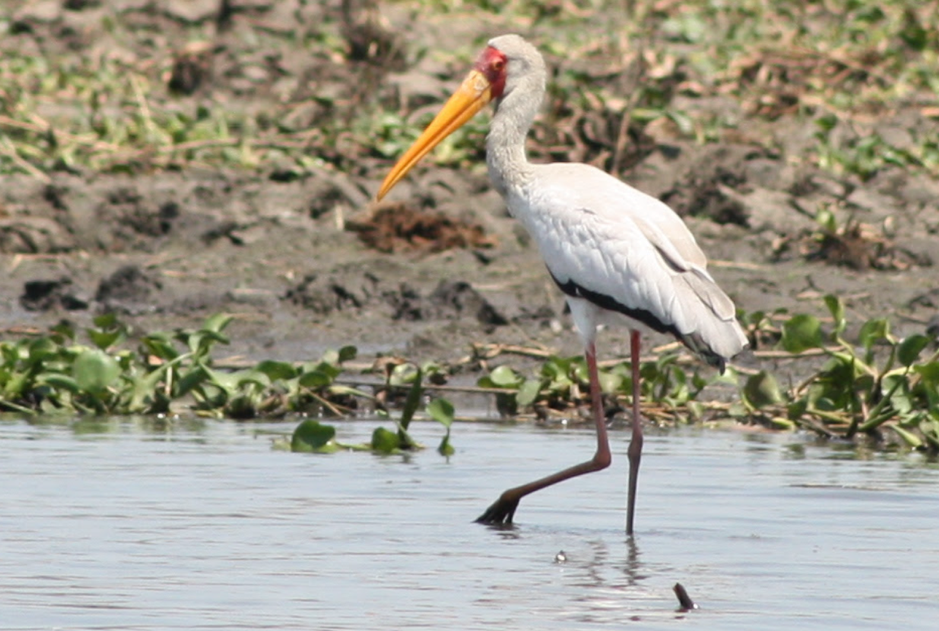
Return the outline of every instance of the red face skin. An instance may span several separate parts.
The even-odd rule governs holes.
[[[484,75],[491,85],[490,93],[493,100],[498,100],[502,98],[505,86],[507,71],[507,58],[505,54],[489,45],[480,55],[475,64],[475,69]]]

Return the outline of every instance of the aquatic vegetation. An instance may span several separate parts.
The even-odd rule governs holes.
[[[799,426],[825,436],[851,438],[863,433],[884,440],[883,430],[889,430],[909,447],[939,452],[939,351],[935,350],[935,340],[919,333],[900,339],[892,334],[890,321],[883,317],[869,319],[860,326],[855,343],[847,341],[844,336],[847,325],[844,302],[839,298],[828,294],[824,300],[835,325],[826,333],[819,318],[802,314],[793,316],[783,324],[780,347],[795,358],[808,353],[820,353],[827,360],[801,382],[785,390],[780,388],[775,377],[763,371],[749,377],[741,390],[741,407],[731,412],[746,418],[762,418],[782,426]],[[923,357],[932,344],[934,351]]]
[[[589,404],[589,384],[585,359],[580,355],[562,358],[554,356],[547,359],[542,365],[537,376],[528,378],[506,365],[500,366],[478,380],[478,387],[499,390],[496,394],[497,409],[505,416],[513,416],[526,409],[534,410],[537,416],[545,418],[551,415],[569,415],[574,409]],[[690,414],[693,419],[701,418],[705,405],[697,399],[704,387],[719,381],[736,380],[731,377],[709,379],[696,370],[689,372],[679,364],[680,353],[670,351],[644,363],[640,369],[644,416],[672,422]],[[608,416],[624,406],[633,389],[629,362],[617,362],[611,366],[601,366],[599,373],[601,390],[609,402]],[[711,405],[715,410],[727,408],[724,404],[715,401]]]
[[[112,314],[96,317],[93,327],[84,331],[91,345],[77,344],[78,331],[67,325],[59,325],[47,335],[0,343],[0,409],[28,414],[92,414],[96,415],[169,414],[188,410],[197,415],[239,419],[301,415],[344,417],[355,413],[365,403],[375,404],[376,396],[337,380],[343,373],[343,363],[354,360],[358,351],[351,345],[327,352],[321,360],[298,365],[267,359],[242,369],[216,367],[212,354],[214,346],[229,343],[224,331],[231,321],[230,315],[220,314],[208,318],[199,329],[149,333],[140,337],[134,349],[128,348],[129,329]],[[295,451],[329,452],[339,449],[368,449],[386,454],[423,448],[407,431],[425,396],[424,380],[439,380],[440,367],[430,363],[421,368],[404,362],[388,372],[384,388],[407,393],[395,430],[376,428],[370,446],[336,444],[333,428],[314,419],[303,420],[291,436],[290,448]],[[427,416],[443,424],[447,431],[438,450],[445,456],[454,453],[449,434],[454,414],[452,403],[437,397],[426,405]],[[391,417],[385,402],[377,408],[384,417]]]
[[[779,386],[780,377],[766,370],[740,370],[746,377],[738,387],[738,403],[728,404],[725,397],[703,397],[714,386],[739,383],[739,373],[730,366],[723,377],[705,369],[682,367],[678,353],[665,353],[642,364],[641,371],[643,383],[641,407],[644,415],[658,422],[685,422],[729,415],[744,423],[758,423],[777,428],[801,428],[823,436],[850,439],[863,434],[885,444],[896,443],[889,434],[910,448],[939,453],[939,351],[926,352],[936,341],[919,333],[900,339],[892,334],[889,320],[880,316],[862,323],[853,343],[844,338],[847,325],[844,302],[832,294],[823,299],[835,325],[827,332],[820,319],[812,315],[756,312],[741,316],[754,350],[774,346],[773,357],[780,362],[825,358],[824,362],[798,383],[786,389]],[[587,404],[585,367],[581,357],[549,358],[543,363],[537,376],[527,377],[504,364],[478,380],[479,387],[495,389],[498,410],[510,417],[529,410],[542,419],[553,413],[570,416],[574,408]],[[628,361],[600,369],[600,379],[610,415],[628,402],[631,387]]]
[[[387,357],[365,372],[384,375],[379,381],[350,374],[345,365],[356,359],[357,349],[351,345],[326,353],[320,360],[296,364],[268,359],[243,367],[217,366],[211,352],[229,341],[224,332],[232,317],[221,313],[207,319],[199,328],[135,335],[113,315],[98,316],[79,343],[79,332],[64,323],[43,334],[0,343],[0,409],[31,415],[149,415],[181,413],[234,419],[302,417],[288,441],[279,446],[296,451],[327,453],[344,448],[394,454],[424,448],[410,434],[411,423],[417,416],[440,423],[447,430],[437,450],[444,455],[452,455],[451,431],[456,409],[446,397],[448,367]],[[939,351],[933,338],[920,334],[897,338],[888,319],[880,316],[862,323],[851,341],[846,336],[848,325],[844,301],[831,294],[823,299],[830,318],[778,311],[740,314],[757,359],[766,354],[778,363],[814,361],[811,370],[789,370],[802,380],[783,388],[780,375],[766,370],[729,367],[723,377],[671,350],[642,362],[642,414],[657,423],[681,423],[726,418],[783,429],[801,428],[823,436],[850,439],[866,435],[885,445],[894,444],[939,453]],[[530,376],[504,362],[477,379],[477,391],[494,397],[500,416],[576,419],[590,398],[584,358],[550,356]],[[629,405],[632,387],[629,362],[621,361],[601,365],[600,382],[610,418]],[[346,444],[335,441],[335,431],[323,419],[353,416],[362,411],[393,422],[393,428],[377,427],[368,444]]]
[[[395,431],[390,430],[382,426],[376,427],[372,434],[370,442],[366,444],[352,444],[340,443],[334,440],[335,428],[313,419],[307,419],[301,422],[293,432],[289,447],[293,452],[331,453],[341,449],[373,452],[383,454],[390,454],[423,449],[423,445],[413,439],[409,433],[409,427],[425,395],[423,384],[423,368],[416,368],[410,375],[410,385],[401,413],[395,421]],[[454,407],[448,400],[439,397],[431,400],[426,406],[425,411],[429,418],[440,423],[446,428],[446,432],[438,448],[440,455],[449,456],[455,452],[450,440],[450,429],[454,419]],[[388,381],[390,386],[391,375],[394,371],[389,371]],[[406,366],[413,366],[409,364],[403,364],[396,367]],[[385,409],[383,416],[390,416]]]

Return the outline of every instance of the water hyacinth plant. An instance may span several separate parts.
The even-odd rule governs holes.
[[[374,401],[374,395],[339,381],[344,363],[354,360],[358,351],[352,345],[328,352],[318,361],[299,364],[266,359],[246,368],[231,369],[216,367],[212,352],[217,345],[229,343],[224,331],[233,318],[223,313],[208,318],[199,329],[144,334],[134,349],[128,348],[128,329],[112,313],[94,318],[94,326],[84,332],[91,344],[77,343],[78,331],[68,325],[58,325],[47,335],[0,343],[0,408],[26,414],[115,415],[179,413],[188,410],[197,415],[236,419],[283,417],[289,414],[342,417],[353,415],[360,406]],[[424,398],[424,369],[404,364],[389,372],[385,387],[408,392],[394,432],[378,427],[367,449],[388,453],[422,448],[407,431]],[[333,442],[335,428],[307,419],[296,428],[289,445],[293,451],[327,452],[342,448],[362,448]],[[454,453],[449,434],[455,410],[450,402],[437,397],[426,406],[426,414],[447,428],[439,450],[444,456]],[[440,368],[427,366],[433,376]]]
[[[812,351],[820,351],[826,359],[822,366],[801,382],[784,391],[780,389],[775,378],[764,371],[750,377],[740,392],[744,416],[767,415],[774,422],[784,425],[792,424],[829,436],[852,438],[861,433],[883,438],[883,430],[890,430],[908,446],[939,452],[939,351],[935,350],[934,340],[920,333],[900,339],[892,334],[889,320],[883,317],[873,318],[862,324],[854,344],[844,338],[847,325],[843,300],[830,294],[824,301],[835,325],[826,333],[817,317],[797,314],[783,324],[780,345],[782,349],[795,356]],[[933,352],[927,352],[932,343]]]
[[[452,402],[438,395],[447,390],[447,367],[433,362],[385,361],[380,371],[384,378],[363,390],[361,378],[351,375],[345,365],[357,358],[354,345],[327,352],[320,360],[297,364],[266,359],[239,369],[217,366],[212,350],[229,342],[224,332],[232,317],[220,313],[207,319],[199,328],[145,334],[132,341],[129,330],[113,314],[96,317],[80,343],[78,330],[66,324],[55,326],[47,334],[0,342],[0,409],[26,414],[112,415],[185,413],[231,419],[303,417],[285,447],[298,451],[325,453],[341,449],[359,449],[394,454],[424,447],[409,432],[416,415],[441,423],[447,429],[437,450],[446,456],[453,453],[450,431],[456,415]],[[823,298],[831,326],[814,315],[756,312],[741,315],[756,356],[769,352],[777,362],[815,361],[815,366],[796,383],[781,387],[782,377],[768,370],[729,369],[723,377],[700,367],[689,368],[678,353],[668,351],[642,362],[642,414],[659,423],[691,422],[731,417],[742,423],[758,423],[779,429],[805,429],[821,436],[849,439],[865,436],[887,443],[939,454],[939,353],[935,339],[919,333],[898,339],[886,317],[873,318],[861,324],[854,339],[848,340],[845,306],[840,298],[830,295]],[[586,404],[587,376],[583,357],[547,357],[532,375],[504,363],[479,377],[477,387],[495,398],[496,408],[503,417],[577,418],[577,411]],[[393,428],[376,427],[369,444],[353,445],[336,442],[334,428],[322,422],[323,417],[351,417],[363,411],[393,421]],[[613,362],[601,368],[600,381],[610,417],[627,404],[632,386],[628,362]]]

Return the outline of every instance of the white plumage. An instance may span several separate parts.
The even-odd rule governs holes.
[[[729,358],[741,350],[746,340],[735,318],[735,306],[715,283],[706,268],[706,259],[683,222],[668,206],[595,168],[580,164],[535,165],[529,187],[510,198],[510,210],[523,224],[536,241],[550,273],[561,287],[571,281],[584,290],[605,296],[622,307],[627,317],[630,310],[647,312],[656,323],[641,322],[663,332],[671,332],[711,364],[719,365],[719,358]],[[577,325],[586,343],[593,336],[590,323],[578,318]]]
[[[546,72],[543,59],[534,47],[516,34],[493,38],[461,86],[430,125],[387,176],[378,194],[380,200],[427,152],[491,101],[497,105],[487,138],[487,163],[491,181],[506,201],[510,213],[522,223],[537,244],[551,276],[566,295],[577,328],[583,340],[590,377],[592,406],[597,435],[597,451],[591,460],[521,486],[509,489],[477,520],[487,523],[510,523],[521,497],[563,480],[608,467],[611,459],[597,374],[595,342],[598,323],[611,315],[624,316],[633,328],[631,342],[633,381],[633,427],[629,455],[630,465],[627,533],[632,534],[636,487],[643,440],[639,410],[639,323],[674,336],[703,359],[723,371],[725,362],[746,346],[746,338],[735,318],[735,305],[708,274],[706,258],[680,217],[664,203],[591,166],[580,164],[531,165],[525,153],[524,142],[544,95]]]

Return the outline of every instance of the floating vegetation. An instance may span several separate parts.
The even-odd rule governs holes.
[[[0,343],[0,409],[28,414],[120,415],[181,413],[228,418],[302,418],[285,447],[295,451],[326,453],[342,449],[357,449],[396,454],[424,448],[409,432],[418,412],[447,428],[437,451],[447,456],[453,453],[450,431],[456,415],[453,404],[438,394],[462,389],[446,385],[449,368],[432,363],[421,364],[385,357],[364,372],[381,377],[370,381],[347,374],[346,364],[356,358],[357,348],[348,345],[316,361],[298,364],[268,360],[240,369],[218,367],[211,354],[216,345],[229,343],[224,331],[232,317],[213,315],[198,329],[145,334],[131,343],[128,329],[114,315],[103,315],[84,333],[89,343],[78,343],[78,331],[61,324],[47,334]],[[901,339],[893,334],[887,318],[873,318],[861,324],[855,340],[847,341],[845,307],[841,298],[830,295],[823,299],[833,324],[828,328],[815,315],[755,312],[741,316],[758,359],[763,354],[779,362],[813,361],[815,366],[801,381],[783,388],[780,377],[766,370],[729,369],[725,375],[687,364],[678,352],[666,352],[642,362],[642,410],[645,417],[662,424],[728,418],[778,429],[806,429],[824,437],[851,439],[864,435],[881,442],[939,454],[939,355],[935,339],[918,333]],[[549,356],[531,376],[503,363],[479,377],[475,391],[493,396],[502,416],[575,419],[588,402],[587,373],[583,358]],[[393,421],[393,429],[377,428],[368,444],[350,445],[335,441],[335,430],[322,420],[353,416],[363,412]],[[601,366],[600,381],[610,417],[628,405],[632,386],[628,361]]]
[[[232,317],[221,313],[207,319],[199,329],[150,333],[138,338],[135,348],[129,348],[128,329],[112,314],[96,317],[93,327],[84,332],[90,344],[77,343],[78,332],[69,325],[59,325],[46,335],[0,343],[0,409],[27,414],[129,415],[134,414],[171,414],[187,409],[197,415],[240,419],[285,417],[289,414],[322,417],[347,417],[369,402],[379,415],[389,417],[385,399],[336,381],[343,372],[342,364],[356,358],[357,350],[351,345],[328,353],[319,361],[300,364],[267,360],[236,370],[217,367],[211,353],[216,345],[229,343],[224,331]],[[408,393],[394,432],[377,428],[368,449],[384,453],[418,449],[422,446],[408,434],[408,428],[423,399],[425,371],[432,380],[439,369],[432,365],[419,369],[403,363],[388,371],[384,389],[398,388]],[[289,447],[293,450],[323,452],[359,447],[334,443],[334,429],[313,420],[303,420],[294,433]],[[438,451],[445,455],[452,454],[449,429],[454,417],[453,406],[443,399],[434,399],[427,405],[426,414],[448,429]]]
[[[367,444],[345,444],[334,441],[335,429],[331,426],[322,424],[312,419],[304,420],[294,431],[290,445],[292,451],[328,453],[341,449],[368,451],[384,454],[391,454],[424,449],[422,445],[412,438],[408,430],[424,396],[423,377],[424,371],[421,367],[409,372],[407,380],[411,383],[399,417],[395,421],[395,432],[379,425],[372,433],[371,441]],[[450,442],[450,429],[454,419],[454,408],[450,402],[442,398],[434,398],[426,406],[425,411],[430,418],[440,423],[446,428],[446,432],[438,448],[438,452],[444,456],[451,456],[455,451]],[[390,371],[387,385],[391,386],[393,380],[391,376],[396,371]],[[398,369],[403,366],[412,367],[408,364],[399,364]],[[389,416],[386,409],[382,416]]]
[[[783,390],[774,376],[763,371],[749,377],[741,390],[740,405],[730,411],[747,420],[760,419],[785,427],[798,426],[828,437],[853,438],[861,433],[885,441],[884,429],[889,431],[910,447],[939,453],[939,350],[935,350],[935,340],[919,333],[900,339],[892,334],[889,320],[880,316],[862,323],[855,344],[843,338],[847,325],[842,299],[829,295],[824,300],[834,322],[833,328],[826,333],[820,320],[810,315],[795,315],[783,324],[780,347],[794,358],[806,355],[822,356],[825,362],[801,382]]]
[[[933,453],[939,452],[939,353],[934,339],[920,333],[901,339],[892,334],[889,320],[881,317],[863,322],[853,343],[844,338],[847,325],[843,300],[831,295],[823,299],[835,325],[827,332],[819,318],[806,314],[787,316],[782,312],[747,314],[742,318],[755,349],[776,345],[776,350],[754,352],[758,356],[769,352],[776,361],[824,360],[807,377],[787,388],[780,387],[780,378],[764,369],[749,371],[738,387],[737,403],[727,403],[728,397],[706,399],[701,395],[715,385],[738,383],[738,373],[731,367],[724,376],[705,376],[703,370],[683,368],[678,353],[666,353],[642,364],[642,415],[659,422],[688,422],[729,415],[742,423],[757,423],[773,428],[806,429],[824,437],[850,439],[865,435],[884,445],[897,443]],[[570,415],[572,408],[588,405],[586,368],[581,358],[547,358],[536,376],[528,377],[503,364],[478,380],[481,387],[497,389],[497,408],[510,417],[527,408],[543,418],[557,412]],[[608,415],[625,406],[632,388],[627,361],[600,370],[601,387],[608,402]],[[773,324],[783,317],[781,327]]]

